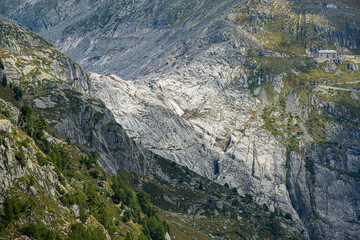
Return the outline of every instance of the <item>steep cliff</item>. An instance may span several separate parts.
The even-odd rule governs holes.
[[[322,48],[335,49],[343,53],[357,53],[359,45],[359,6],[353,1],[336,1],[336,8],[327,7],[324,1],[296,1],[272,0],[268,1],[76,1],[56,2],[38,17],[32,14],[44,1],[11,5],[5,13],[19,20],[57,45],[60,49],[76,59],[88,70],[109,76],[91,74],[91,87],[86,93],[103,101],[136,144],[173,161],[219,183],[236,187],[241,194],[252,194],[257,202],[291,214],[300,229],[304,226],[311,236],[321,239],[356,239],[359,228],[359,148],[359,107],[358,68],[356,62],[339,61],[316,64],[305,59],[288,57],[315,53]],[[257,57],[263,49],[273,49],[273,57]]]
[[[84,97],[75,87],[86,89],[87,77],[76,63],[56,50],[53,46],[18,24],[1,16],[0,23],[1,40],[0,45],[0,74],[2,81],[0,88],[0,191],[1,195],[0,238],[17,238],[24,235],[36,239],[108,239],[124,239],[126,234],[141,235],[143,228],[139,226],[140,207],[132,190],[123,183],[120,187],[135,201],[131,203],[122,199],[122,211],[109,196],[116,196],[115,182],[117,178],[113,178],[100,168],[97,162],[96,147],[89,145],[93,142],[101,142],[98,147],[102,156],[98,160],[107,170],[117,172],[118,166],[110,153],[105,151],[103,145],[108,146],[106,138],[97,132],[104,131],[109,136],[113,135],[112,142],[127,137],[119,125],[115,123],[111,115],[100,101]],[[94,121],[103,119],[114,126],[91,127],[91,119],[83,126],[75,113],[86,114],[89,118],[96,114]],[[77,138],[65,140],[75,123],[78,130]],[[88,132],[90,128],[101,139],[96,141],[89,138],[84,132]],[[123,159],[132,160],[124,153],[117,163],[125,163]],[[129,142],[119,142],[117,146],[128,147]],[[129,211],[138,211],[138,217],[129,215]],[[68,123],[65,131],[58,125]],[[136,152],[129,147],[122,152]],[[155,216],[155,222],[161,222],[156,214],[148,218]],[[108,134],[109,128],[118,133]],[[26,104],[34,105],[34,109]],[[70,115],[69,108],[74,114]],[[105,165],[109,161],[112,165]]]
[[[109,171],[115,174],[119,168],[136,170],[141,173],[141,166],[131,161],[141,153],[126,135],[120,126],[116,124],[111,113],[104,106],[102,102],[85,96],[77,91],[86,92],[91,88],[87,76],[75,61],[65,56],[44,40],[20,26],[2,22],[0,30],[3,37],[0,41],[1,47],[1,58],[5,68],[4,72],[13,85],[17,85],[26,91],[25,100],[42,111],[49,120],[51,126],[63,137],[67,137],[83,146],[85,152],[90,152],[85,146],[97,148],[101,153],[100,164]],[[119,149],[120,144],[125,149]]]
[[[249,238],[298,238],[303,234],[302,227],[293,220],[291,214],[279,209],[270,212],[267,204],[261,205],[254,202],[251,195],[239,195],[236,188],[232,188],[228,185],[222,186],[190,170],[155,154],[129,137],[102,102],[84,94],[90,95],[95,92],[94,84],[73,60],[65,56],[48,43],[18,24],[1,16],[0,31],[2,37],[0,47],[0,74],[2,81],[0,88],[0,118],[11,119],[12,123],[1,120],[0,131],[7,131],[1,138],[0,171],[2,181],[0,184],[2,196],[0,200],[6,221],[1,221],[0,235],[17,237],[23,234],[36,238],[54,239],[68,236],[72,239],[87,238],[101,239],[110,237],[114,239],[129,239],[128,235],[141,236],[142,232],[149,239],[161,239],[168,229],[167,224],[159,223],[160,216],[168,221],[171,229],[167,235],[178,239],[235,239],[240,237]],[[150,196],[153,203],[160,208],[155,211],[143,206],[124,182],[122,177],[113,177],[103,171],[96,162],[100,163],[107,172],[116,173],[119,169],[131,171],[127,175],[135,189],[147,191],[151,196],[140,194],[142,200],[149,204]],[[17,210],[8,210],[8,199],[18,202],[11,209],[26,208],[31,217],[20,214]],[[154,107],[154,112],[163,111],[172,116],[172,111]],[[39,201],[29,209],[27,203],[34,200]],[[122,189],[117,192],[114,181],[118,181]],[[160,227],[160,235],[154,235],[158,228],[155,224]],[[123,204],[117,205],[118,196]],[[179,118],[176,124],[185,122]],[[32,193],[34,198],[25,194]],[[99,154],[97,162],[96,149]],[[189,135],[194,130],[189,129]]]
[[[151,150],[219,183],[237,187],[241,194],[252,194],[258,203],[265,203],[272,209],[279,208],[294,215],[293,217],[306,226],[312,236],[322,239],[355,238],[358,232],[359,180],[358,124],[359,114],[358,103],[359,99],[358,72],[353,72],[348,69],[350,63],[344,62],[335,65],[336,69],[329,73],[325,71],[326,65],[315,65],[307,60],[252,57],[238,70],[239,75],[222,87],[210,85],[211,80],[201,84],[195,78],[185,77],[187,69],[182,69],[181,79],[173,75],[134,82],[126,82],[115,76],[106,77],[92,74],[94,96],[101,98],[115,115],[116,120],[122,123],[124,128],[135,141]],[[333,76],[333,72],[338,72],[338,76]],[[250,91],[243,87],[247,85]]]
[[[4,94],[11,95],[11,89],[7,86],[1,86],[0,111],[0,204],[0,238],[5,239],[27,238],[36,239],[104,239],[123,239],[128,233],[136,236],[141,234],[143,228],[134,223],[136,218],[131,216],[126,219],[122,216],[128,211],[136,211],[136,205],[122,202],[128,206],[121,209],[110,200],[109,196],[113,195],[115,191],[113,185],[116,180],[99,167],[93,153],[88,157],[79,151],[77,147],[59,137],[53,137],[54,130],[47,126],[42,116],[38,117],[32,114],[32,109],[26,105],[22,106],[20,115],[17,115],[16,104],[2,100]],[[14,125],[14,119],[19,118],[19,123]],[[91,159],[96,161],[91,163]]]

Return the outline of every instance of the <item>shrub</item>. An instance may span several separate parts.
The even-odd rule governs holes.
[[[29,148],[30,139],[26,138],[24,140],[20,142],[20,145],[26,148]]]
[[[7,85],[7,79],[5,75],[4,75],[2,79],[2,86],[5,88]]]
[[[88,229],[82,224],[80,223],[76,223],[71,226],[71,231],[68,236],[67,240],[106,240],[106,237],[100,227],[94,228],[88,228]]]
[[[245,194],[245,199],[243,200],[247,203],[249,203],[253,202],[253,196],[249,194]]]
[[[134,234],[131,232],[127,232],[125,240],[134,240],[135,238]]]
[[[2,226],[2,229],[12,221],[18,219],[21,213],[24,212],[27,207],[27,204],[23,200],[14,198],[11,198],[7,196],[7,198],[6,196],[3,203],[3,207],[4,215],[0,217],[0,226],[1,224],[0,231]]]
[[[24,167],[26,164],[25,156],[23,152],[22,151],[18,151],[17,153],[16,151],[15,157],[21,166]]]
[[[37,153],[36,155],[38,163],[40,166],[44,166],[44,165],[48,164],[48,162],[47,158],[40,153]]]
[[[29,186],[34,186],[35,184],[35,180],[33,176],[31,175],[29,178]]]
[[[239,206],[239,201],[236,199],[235,198],[232,202],[232,205],[235,206]]]
[[[122,219],[124,223],[125,223],[131,220],[132,216],[131,212],[129,211],[125,211],[124,215]]]
[[[142,212],[143,212],[149,216],[153,215],[154,213],[150,205],[150,195],[143,191],[141,191],[137,193],[137,198],[141,208]]]
[[[311,158],[307,157],[305,159],[305,168],[309,171],[311,175],[315,175],[314,161]]]
[[[56,233],[51,230],[47,228],[48,227],[43,224],[40,223],[36,224],[30,224],[22,228],[21,231],[23,234],[35,239],[44,240],[50,240],[59,239],[59,235],[58,237]]]
[[[149,224],[148,224],[151,237],[154,240],[162,240],[166,237],[165,236],[166,231],[164,225],[157,216],[153,216],[149,218]]]
[[[286,219],[292,220],[292,215],[290,213],[286,213],[285,216]]]
[[[268,212],[269,210],[269,208],[264,202],[263,207],[264,211]]]

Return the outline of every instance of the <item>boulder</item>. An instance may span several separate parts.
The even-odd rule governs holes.
[[[91,218],[90,217],[85,221],[84,225],[88,227],[91,226]]]
[[[349,63],[347,67],[350,71],[354,72],[358,71],[358,65],[355,63]]]
[[[216,201],[215,206],[217,210],[222,211],[224,207],[224,204],[222,202],[218,201]]]
[[[3,134],[11,131],[11,122],[9,120],[3,119],[1,120],[0,121],[0,134],[3,133]]]
[[[325,67],[324,70],[325,72],[329,73],[334,71],[335,69],[336,71],[336,64],[333,62],[328,62]]]
[[[75,204],[76,205],[72,205],[70,208],[73,212],[75,216],[75,217],[79,217],[80,215],[80,210],[79,206]]]
[[[168,232],[166,232],[165,239],[167,240],[171,240],[171,238]]]
[[[36,188],[34,186],[30,186],[30,191],[32,196],[37,196],[38,193],[37,192]]]

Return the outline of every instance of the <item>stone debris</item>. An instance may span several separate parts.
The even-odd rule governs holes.
[[[5,119],[1,119],[0,122],[0,135],[1,133],[4,134],[11,131],[11,123],[10,121]]]

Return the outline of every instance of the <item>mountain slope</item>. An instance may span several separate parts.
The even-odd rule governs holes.
[[[0,119],[11,119],[12,125],[9,121],[1,122],[1,129],[9,123],[13,130],[6,130],[5,136],[1,138],[0,173],[3,177],[0,184],[2,196],[0,200],[3,205],[1,219],[7,219],[1,227],[1,236],[18,236],[22,233],[34,238],[44,237],[48,239],[67,236],[79,240],[79,232],[89,239],[91,234],[95,239],[101,239],[105,236],[115,239],[131,239],[131,235],[140,236],[142,232],[149,239],[162,239],[168,224],[159,223],[158,215],[167,220],[171,227],[170,236],[179,239],[209,239],[213,237],[221,239],[253,238],[259,236],[263,238],[300,238],[302,228],[292,220],[291,215],[278,209],[274,212],[269,211],[268,206],[255,203],[250,195],[240,196],[234,188],[220,185],[149,151],[136,144],[115,121],[112,115],[102,102],[83,94],[92,92],[92,84],[80,67],[71,59],[58,52],[53,46],[18,24],[1,16],[0,31],[3,36],[0,46],[0,75],[3,80],[0,89]],[[37,203],[34,208],[29,209],[23,204],[16,204],[16,208],[25,206],[31,217],[27,217],[14,210],[8,211],[8,197],[15,202],[19,199],[25,203],[34,199],[27,194],[34,193]],[[142,193],[136,198],[122,175],[114,176],[105,173],[96,162],[96,158],[102,167],[109,172],[115,172],[120,169],[130,170],[127,177],[138,192],[142,190],[150,194],[149,199]],[[156,215],[148,206],[150,196],[152,201],[159,209]],[[161,237],[155,237],[156,229],[160,229]],[[213,227],[225,223],[224,228]],[[195,234],[188,237],[188,232]],[[122,203],[119,209],[119,198]]]
[[[304,58],[288,58],[293,55],[315,54],[321,48],[335,49],[344,53],[357,53],[359,45],[359,9],[347,1],[336,2],[337,9],[327,8],[322,1],[295,1],[274,0],[270,1],[228,1],[224,3],[204,1],[141,1],[133,2],[93,1],[66,1],[75,8],[77,18],[61,15],[60,21],[50,25],[31,26],[42,18],[46,22],[50,15],[43,13],[39,17],[29,14],[25,8],[16,5],[5,13],[17,19],[27,16],[32,20],[26,22],[35,31],[39,31],[68,54],[76,58],[88,70],[110,76],[91,75],[92,88],[86,93],[101,98],[130,136],[134,138],[136,143],[158,154],[222,184],[228,183],[242,194],[252,194],[256,202],[267,204],[272,211],[276,208],[292,214],[297,224],[305,226],[310,235],[320,239],[356,239],[359,228],[359,190],[358,186],[359,156],[358,68],[356,62],[345,60],[316,64]],[[257,57],[262,49],[273,49],[277,57]],[[48,12],[67,12],[60,2]],[[31,5],[29,9],[39,9],[40,2]]]
[[[358,71],[352,72],[347,68],[355,63],[338,64],[333,72],[338,71],[337,81],[352,81],[347,83],[335,82],[326,82],[331,73],[326,72],[327,66],[315,66],[310,61],[270,58],[249,58],[248,63],[241,70],[242,74],[234,81],[230,81],[222,88],[209,85],[210,80],[202,84],[190,77],[180,80],[172,75],[134,82],[125,82],[115,76],[105,77],[94,74],[90,76],[94,84],[94,96],[99,96],[114,113],[117,121],[122,123],[125,129],[138,143],[156,153],[188,167],[198,173],[223,184],[227,183],[237,188],[243,194],[250,192],[259,203],[265,203],[273,209],[279,208],[286,212],[291,212],[294,218],[302,221],[313,236],[326,239],[331,238],[346,238],[355,239],[358,231],[359,178],[358,125],[359,114],[358,110],[359,90],[357,79]],[[244,85],[252,89],[254,95],[244,89]],[[181,111],[186,112],[180,118]],[[183,99],[191,99],[190,103]]]
[[[359,9],[351,7],[349,1],[336,2],[338,9],[330,9],[323,6],[329,2],[317,1],[297,1],[273,0],[264,2],[258,1],[180,1],[115,1],[111,0],[101,1],[68,1],[52,1],[51,5],[44,1],[29,2],[25,1],[3,1],[5,6],[0,12],[15,19],[56,45],[62,51],[79,62],[87,70],[104,74],[116,74],[126,80],[135,79],[161,69],[167,71],[173,66],[198,60],[207,62],[219,61],[219,56],[208,54],[204,56],[204,52],[217,52],[229,64],[233,65],[237,63],[239,56],[249,53],[248,49],[273,48],[287,55],[296,54],[315,53],[319,48],[336,46],[344,50],[352,50],[356,52],[359,45]]]
[[[79,89],[84,92],[89,91],[90,86],[87,76],[73,60],[65,56],[48,43],[22,27],[17,27],[16,25],[3,23],[0,30],[4,38],[1,39],[1,55],[2,61],[5,68],[4,72],[13,84],[17,85],[25,90],[27,94],[24,98],[37,108],[41,109],[43,113],[50,121],[50,125],[64,137],[68,137],[84,146],[93,146],[101,152],[100,161],[103,167],[115,174],[120,164],[125,169],[136,168],[135,163],[125,162],[131,159],[131,155],[137,156],[140,152],[139,150],[132,151],[133,148],[130,141],[119,125],[114,122],[112,114],[106,110],[101,102],[84,96],[76,91]],[[126,146],[124,152],[116,147],[120,144]],[[90,152],[85,147],[84,151]]]
[[[119,73],[123,78],[131,79],[139,75],[143,75],[163,67],[166,61],[170,61],[176,57],[187,58],[191,59],[208,47],[208,43],[220,43],[228,40],[231,35],[238,35],[246,41],[246,36],[241,37],[240,33],[219,17],[236,5],[237,1],[184,1],[180,3],[176,1],[139,1],[135,2],[107,0],[103,2],[78,1],[54,2],[55,7],[45,7],[52,10],[42,12],[45,1],[41,1],[34,4],[9,4],[14,6],[0,13],[16,18],[19,22],[27,25],[31,30],[38,32],[48,40],[56,45],[64,52],[78,61],[86,69],[91,66],[91,70],[100,73]],[[77,12],[62,18],[52,24],[40,25],[31,25],[35,22],[49,23],[53,16],[69,14],[68,5]],[[40,19],[32,14],[41,10]],[[236,43],[230,43],[232,47]],[[229,33],[222,33],[223,30]]]
[[[75,140],[80,140],[74,146],[69,138],[65,140],[59,134],[57,124],[64,120],[70,125],[71,116],[64,110],[71,109],[81,113],[97,114],[97,121],[104,119],[111,123],[112,115],[108,113],[100,101],[84,97],[72,86],[78,86],[88,78],[76,63],[56,50],[53,46],[23,27],[1,16],[0,30],[2,37],[0,44],[1,62],[0,72],[2,83],[0,90],[0,169],[1,181],[0,185],[1,199],[0,234],[2,238],[15,238],[25,235],[34,239],[115,239],[123,239],[134,236],[157,239],[152,235],[157,234],[159,239],[163,239],[168,231],[167,225],[149,204],[149,196],[139,192],[137,198],[123,174],[113,177],[106,173],[97,162],[99,154],[94,147],[87,144],[95,141],[86,140],[87,126],[83,125]],[[127,136],[117,124],[113,122],[112,131],[119,131],[112,136]],[[107,167],[106,162],[112,162],[108,159],[109,155],[102,148],[102,158],[98,161]],[[117,147],[123,146],[129,151],[136,152],[125,143],[118,142]],[[161,230],[154,230],[151,226],[149,231],[143,230],[152,224]],[[68,104],[69,99],[73,100],[67,107],[56,106]],[[35,110],[31,107],[26,104],[38,106]],[[46,126],[48,121],[54,127]],[[93,126],[93,133],[99,131]],[[126,155],[123,159],[130,160]],[[90,119],[86,124],[92,124]],[[81,139],[86,139],[82,145]],[[88,156],[83,153],[78,149],[83,150]],[[121,209],[117,205],[121,202]],[[106,141],[102,139],[107,147]],[[49,108],[53,109],[50,113]]]

